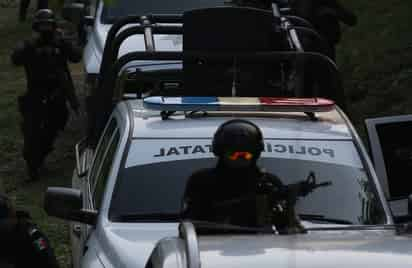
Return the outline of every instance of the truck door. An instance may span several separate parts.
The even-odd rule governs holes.
[[[410,172],[412,171],[412,115],[403,115],[401,116],[395,116],[370,119],[366,119],[366,126],[369,138],[370,151],[377,175],[383,187],[386,197],[390,204],[395,221],[402,221],[402,217],[407,215],[407,198],[412,192],[412,176]]]

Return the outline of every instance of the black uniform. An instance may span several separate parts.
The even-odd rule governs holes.
[[[226,168],[223,164],[219,163],[216,168],[201,170],[192,175],[189,181],[185,192],[186,212],[186,217],[192,219],[224,223],[229,223],[242,226],[258,226],[258,218],[259,210],[258,203],[256,196],[265,192],[268,184],[275,188],[281,188],[283,185],[280,179],[274,175],[262,172],[259,168],[253,167],[246,169],[235,170]]]
[[[59,131],[64,129],[68,119],[68,110],[65,102],[68,101],[73,109],[77,110],[79,105],[74,90],[74,86],[70,74],[67,62],[79,62],[81,59],[81,51],[69,42],[54,35],[48,39],[42,38],[35,38],[21,43],[14,51],[12,55],[12,62],[16,65],[22,65],[25,69],[27,80],[27,93],[23,96],[19,97],[19,109],[23,117],[24,149],[24,157],[28,164],[29,168],[35,169],[40,167],[48,153],[52,150],[54,141]]]
[[[339,0],[294,0],[292,3],[292,9],[294,14],[302,17],[308,20],[323,37],[327,42],[326,55],[335,61],[336,55],[336,46],[339,42],[341,38],[341,22],[349,26],[354,26],[357,22],[356,15],[342,5]],[[314,50],[313,48],[309,48],[309,50]]]
[[[33,267],[52,268],[59,267],[53,251],[46,236],[33,224],[27,216],[18,215],[18,223],[13,230],[14,231],[5,234],[1,234],[0,253],[0,263],[7,267],[6,265],[17,268]]]
[[[19,15],[19,19],[20,21],[24,21],[26,19],[27,13],[28,8],[30,4],[30,0],[20,0]],[[48,8],[48,0],[37,0],[37,9],[44,9]]]
[[[201,170],[195,173],[190,177],[185,191],[184,204],[184,218],[209,222],[224,223],[247,227],[265,227],[275,225],[278,232],[282,234],[301,232],[304,231],[295,213],[294,202],[289,200],[287,196],[276,196],[275,192],[281,192],[285,187],[278,177],[269,173],[263,172],[257,167],[236,171],[226,168],[220,162],[216,168]]]
[[[38,229],[36,225],[32,223],[29,214],[23,211],[15,211],[13,206],[7,196],[0,193],[0,267],[5,268],[12,267],[12,268],[35,267],[53,268],[58,267],[57,260],[46,236],[40,231]]]
[[[246,227],[271,227],[275,225],[280,233],[298,232],[302,229],[294,209],[294,198],[289,198],[286,188],[278,177],[262,171],[256,164],[264,147],[262,133],[257,125],[249,121],[238,119],[233,119],[222,124],[215,133],[212,144],[212,151],[219,159],[216,168],[202,170],[195,173],[189,178],[185,191],[183,203],[183,216],[190,220],[197,220],[231,224]]]

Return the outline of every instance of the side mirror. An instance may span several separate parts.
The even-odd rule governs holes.
[[[67,20],[75,24],[80,24],[82,21],[85,8],[85,4],[83,3],[73,2],[75,3],[71,3],[64,6],[62,10],[62,17]]]
[[[49,187],[46,192],[45,197],[44,204],[44,208],[48,215],[67,220],[75,221],[91,225],[93,225],[96,223],[97,215],[97,211],[93,211],[87,210],[82,209],[83,205],[83,199],[80,190],[75,189],[71,188],[55,187]]]

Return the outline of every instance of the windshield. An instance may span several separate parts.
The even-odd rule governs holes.
[[[267,171],[278,176],[284,184],[290,184],[304,180],[312,170],[315,174],[319,183],[330,181],[331,185],[317,189],[297,202],[297,213],[302,215],[302,219],[312,223],[332,224],[383,224],[386,220],[385,213],[373,186],[364,168],[354,145],[352,141],[344,141],[288,140],[265,140],[265,149],[258,164]],[[188,179],[194,172],[204,168],[212,168],[217,163],[211,151],[211,140],[165,140],[158,140],[133,140],[125,166],[120,172],[116,190],[113,196],[110,211],[110,218],[114,221],[122,221],[120,216],[135,215],[142,215],[135,220],[156,220],[173,221],[179,219],[185,189]]]
[[[154,0],[147,1],[129,0],[113,0],[104,6],[102,16],[102,23],[113,23],[116,19],[130,15],[164,14],[179,14],[186,10],[219,6],[225,5],[223,0],[178,0],[174,1]]]

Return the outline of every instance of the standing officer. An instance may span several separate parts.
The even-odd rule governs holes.
[[[339,0],[291,0],[292,13],[308,20],[320,34],[324,37],[327,42],[328,48],[327,54],[331,59],[335,61],[336,55],[336,47],[341,39],[341,22],[349,26],[355,26],[357,22],[357,17],[353,12],[341,4]]]
[[[273,195],[285,187],[277,176],[263,171],[256,164],[264,148],[263,137],[259,128],[250,121],[235,119],[222,124],[215,133],[212,145],[213,152],[218,158],[218,162],[215,168],[201,170],[195,173],[190,177],[185,191],[184,204],[184,217],[189,219],[233,224],[245,227],[265,227],[275,225],[277,230],[281,233],[302,232],[303,228],[296,217],[294,209],[294,199],[288,207],[286,198]]]
[[[27,16],[27,11],[30,4],[30,0],[20,0],[19,15],[19,21],[21,22],[25,21],[25,20]],[[48,7],[48,0],[37,0],[37,10],[43,9],[47,9]]]
[[[7,197],[0,193],[0,235],[1,239],[0,248],[0,267],[10,267],[21,268],[32,267],[53,268],[57,268],[58,264],[53,251],[46,236],[32,223],[29,215],[23,211],[16,211]]]
[[[58,35],[55,18],[53,12],[47,9],[41,9],[35,15],[33,24],[33,28],[39,35],[38,37],[25,41],[17,46],[12,55],[12,62],[16,65],[25,67],[27,82],[27,93],[23,96],[19,97],[19,109],[23,118],[22,128],[24,136],[24,147],[23,154],[26,161],[30,178],[33,179],[38,179],[38,171],[48,153],[53,150],[54,141],[59,131],[64,129],[68,119],[68,110],[66,104],[67,100],[74,111],[78,112],[79,104],[74,91],[75,90],[68,66],[68,61],[77,62],[81,61],[81,51],[75,47],[68,41],[63,39]]]

